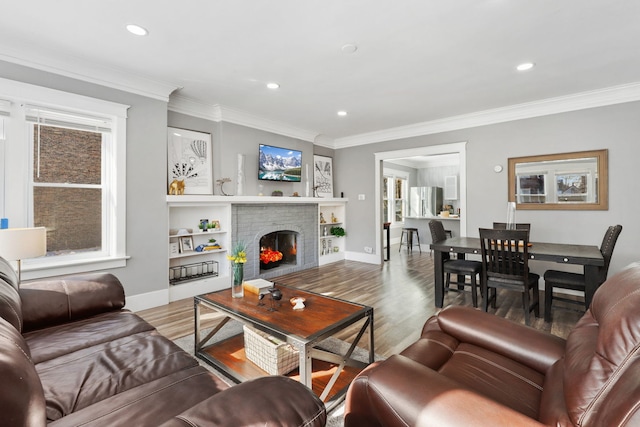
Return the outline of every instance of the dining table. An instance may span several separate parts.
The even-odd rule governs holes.
[[[531,242],[528,248],[528,256],[531,261],[549,261],[564,264],[582,265],[585,278],[585,305],[589,307],[595,291],[603,282],[603,278],[600,277],[599,268],[604,266],[604,258],[598,246],[557,243]],[[434,267],[435,305],[439,308],[443,307],[444,297],[444,275],[443,266],[448,257],[444,254],[457,254],[457,259],[464,259],[467,254],[474,254],[481,255],[481,239],[472,237],[458,237],[446,239],[436,243],[431,243],[430,247],[434,252]]]

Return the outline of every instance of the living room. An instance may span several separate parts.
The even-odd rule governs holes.
[[[312,164],[314,154],[333,158],[335,196],[348,198],[345,211],[348,224],[345,259],[382,265],[384,238],[379,214],[379,164],[375,161],[382,153],[445,152],[452,143],[464,146],[465,199],[461,213],[465,221],[464,235],[477,236],[479,228],[505,218],[508,195],[507,161],[513,157],[608,149],[609,207],[604,211],[518,210],[517,221],[532,223],[532,240],[566,243],[598,245],[607,226],[615,224],[625,225],[610,268],[610,276],[638,259],[634,237],[640,235],[636,212],[640,211],[640,200],[633,192],[634,171],[640,152],[640,123],[640,88],[637,59],[626,63],[623,58],[633,57],[637,30],[622,19],[621,15],[633,16],[638,6],[618,2],[602,7],[601,14],[616,13],[600,34],[610,35],[626,28],[627,45],[614,43],[607,48],[621,52],[617,61],[597,65],[595,74],[627,67],[626,73],[569,91],[549,77],[547,90],[527,89],[532,74],[519,78],[487,103],[477,105],[464,78],[448,81],[451,99],[414,112],[415,121],[400,117],[387,127],[369,127],[366,131],[329,137],[317,130],[309,131],[298,121],[283,122],[235,107],[231,100],[205,102],[182,96],[177,84],[166,84],[118,69],[119,79],[107,79],[104,61],[77,67],[77,54],[61,54],[46,64],[43,57],[29,56],[24,48],[30,40],[12,45],[5,25],[0,52],[0,98],[6,97],[5,87],[20,83],[129,106],[126,110],[126,166],[121,171],[125,183],[126,205],[122,219],[127,231],[120,266],[101,269],[114,274],[122,281],[127,298],[127,308],[137,311],[169,303],[167,225],[170,219],[167,204],[167,127],[176,127],[211,134],[213,156],[213,181],[227,177],[236,178],[238,154],[246,156],[245,196],[258,196],[257,159],[259,143],[302,151],[303,164]],[[11,159],[3,158],[3,194],[24,192],[12,185],[11,176],[23,174],[28,166],[11,164]],[[590,53],[594,58],[604,54],[601,44],[593,44],[594,34],[580,43],[571,37],[556,42],[563,45],[559,57],[572,50],[572,43],[599,46]],[[306,192],[304,183],[290,184],[263,183],[265,195],[280,189],[287,195]],[[3,196],[3,217],[8,217],[11,227],[30,226],[26,215],[15,215],[15,206],[7,206]],[[393,104],[377,103],[376,117],[385,120],[396,115]],[[560,66],[551,72],[580,81],[579,68]],[[42,272],[25,260],[22,273],[25,280],[42,277]],[[507,92],[525,88],[519,102],[503,103]],[[322,75],[322,64],[300,69],[300,73]],[[82,266],[63,266],[56,274],[82,272]],[[552,264],[538,263],[533,267],[540,275]],[[456,113],[438,115],[439,108]],[[540,62],[531,74],[545,68]],[[304,103],[314,103],[303,92]],[[198,55],[216,55],[211,49]],[[592,13],[592,22],[598,22],[596,11]],[[121,49],[132,41],[125,37]],[[545,43],[535,51],[551,48]],[[545,5],[558,14],[555,5]],[[450,109],[452,103],[465,108]],[[42,39],[40,48],[48,48]]]

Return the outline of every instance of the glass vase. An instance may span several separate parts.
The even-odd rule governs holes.
[[[243,271],[244,264],[240,263],[232,263],[232,298],[242,298],[244,295],[243,285],[243,281],[244,269]]]

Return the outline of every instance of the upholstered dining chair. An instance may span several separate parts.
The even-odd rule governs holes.
[[[525,317],[525,324],[530,326],[530,312],[533,311],[536,317],[539,317],[539,275],[530,272],[528,266],[528,256],[529,230],[510,230],[480,229],[482,260],[482,284],[483,306],[484,311],[488,311],[489,302],[492,301],[492,307],[496,308],[497,289],[503,289],[521,292]]]
[[[482,269],[482,263],[478,261],[459,259],[450,259],[448,253],[445,253],[446,259],[443,265],[443,271],[445,275],[445,290],[461,291],[466,287],[471,286],[472,303],[474,307],[478,307],[477,295],[478,287],[477,277],[481,275]],[[434,243],[447,239],[447,233],[441,221],[435,220],[430,220],[429,225],[431,236]],[[450,284],[458,285],[458,288],[451,288]],[[470,276],[470,282],[466,282],[466,276]],[[455,280],[450,279],[452,274],[456,276]],[[480,284],[482,284],[482,280],[480,277]]]
[[[576,300],[553,295],[554,288],[562,288],[585,293],[585,274],[551,270],[547,270],[544,275],[545,285],[545,310],[544,317],[546,322],[551,322],[551,311],[553,299],[569,303],[583,305],[586,311],[586,300]],[[610,263],[615,245],[622,230],[622,225],[617,225],[608,227],[601,244],[600,249],[604,259],[604,265],[598,269],[598,282],[602,283],[606,280]]]

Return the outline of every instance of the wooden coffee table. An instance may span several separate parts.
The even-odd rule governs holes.
[[[270,294],[259,302],[258,295],[245,292],[244,298],[232,298],[230,289],[194,297],[195,335],[195,354],[238,382],[269,374],[246,359],[242,333],[224,341],[211,343],[212,339],[229,320],[233,319],[279,338],[295,347],[299,352],[299,369],[288,374],[315,391],[328,406],[335,406],[346,390],[349,382],[361,370],[374,360],[373,308],[367,306],[282,285],[276,285],[283,295],[282,300],[275,305],[273,312]],[[336,354],[316,347],[319,342],[349,327],[361,323],[360,327],[346,354]],[[206,307],[223,313],[226,317],[205,336],[201,337],[201,307]],[[356,346],[368,329],[368,363],[352,359],[352,354]],[[293,297],[306,298],[304,310],[293,310],[289,300]],[[327,363],[334,375],[327,379]],[[349,377],[346,383],[338,380],[341,375]],[[337,383],[343,384],[337,391],[332,390]],[[323,372],[314,376],[314,370]]]

